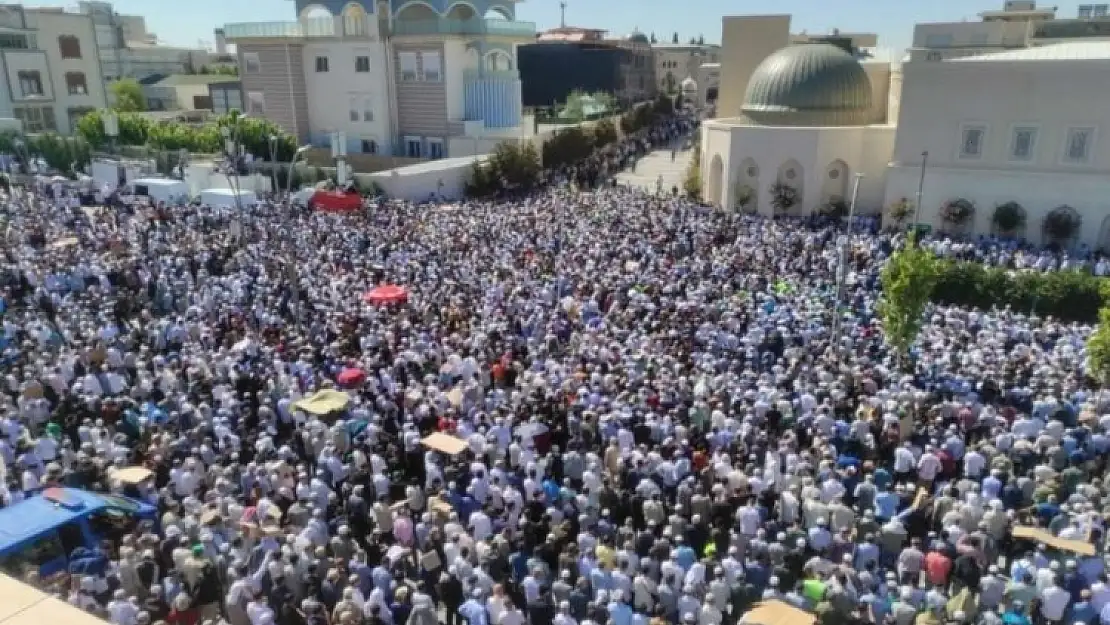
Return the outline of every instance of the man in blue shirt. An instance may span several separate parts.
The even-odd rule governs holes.
[[[488,613],[484,605],[481,601],[482,591],[476,588],[472,590],[470,598],[459,607],[458,611],[466,620],[468,625],[489,625],[489,620]]]

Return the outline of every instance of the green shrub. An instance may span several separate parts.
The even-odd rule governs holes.
[[[1015,312],[1026,314],[1033,312],[1040,316],[1049,316],[1068,322],[1094,323],[1098,320],[1099,309],[1105,303],[1100,287],[1108,281],[1081,270],[1054,272],[1019,271],[985,266],[977,263],[945,261],[941,264],[940,275],[931,297],[935,303],[973,307],[984,309],[1009,307]]]

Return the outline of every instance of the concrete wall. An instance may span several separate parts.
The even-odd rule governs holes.
[[[766,15],[762,16],[724,16],[723,22],[720,75],[721,79],[717,111],[717,117],[734,117],[739,115],[749,79],[756,68],[767,56],[789,44],[790,38],[790,15]]]
[[[307,43],[303,49],[304,80],[307,92],[313,95],[307,101],[312,141],[318,144],[323,136],[338,131],[346,133],[350,152],[353,146],[360,146],[363,139],[376,141],[380,155],[392,152],[392,138],[389,131],[389,101],[386,81],[388,77],[384,47],[380,42],[368,40],[353,41],[330,41]],[[356,58],[362,56],[370,57],[370,72],[356,72]],[[328,72],[316,72],[317,57],[328,58]],[[372,119],[367,121],[364,114],[367,109],[372,113]],[[353,119],[352,110],[357,118]]]
[[[37,35],[39,48],[44,51],[50,70],[49,77],[52,81],[55,98],[55,114],[59,133],[68,134],[72,131],[72,122],[87,110],[107,107],[106,92],[98,52],[93,22],[87,15],[49,11],[28,11],[29,26],[38,27]],[[76,36],[80,45],[81,59],[62,59],[59,42],[59,36]],[[67,87],[66,73],[84,74],[86,94],[70,94]]]
[[[886,205],[903,197],[913,200],[917,190],[922,150],[929,153],[920,220],[940,229],[939,208],[947,201],[961,197],[976,203],[975,232],[990,232],[992,212],[998,204],[1016,200],[1027,213],[1027,238],[1039,242],[1043,217],[1054,208],[1065,204],[1074,208],[1083,218],[1081,241],[1105,246],[1108,237],[1103,219],[1110,211],[1110,112],[1103,104],[1110,96],[1110,65],[1103,61],[1068,60],[1028,62],[980,61],[916,62],[905,64],[898,135],[886,195]],[[1087,127],[1094,130],[1087,161],[1076,163],[1065,158],[1068,130]],[[972,159],[961,155],[962,132],[972,124],[985,130],[981,156]],[[1014,134],[1017,127],[1036,129],[1032,152],[1027,161],[1012,157]]]
[[[250,93],[262,93],[265,101],[265,118],[272,120],[303,143],[309,141],[310,117],[305,79],[303,46],[298,43],[263,43],[240,41],[237,46],[244,105],[250,114]],[[251,65],[244,60],[249,55],[257,55],[259,62],[257,71],[253,71]]]
[[[418,73],[423,70],[420,52],[428,51],[439,52],[441,56],[441,71],[445,71],[448,60],[444,54],[444,47],[441,41],[430,41],[425,43],[409,42],[395,42],[393,46],[396,81],[399,130],[402,140],[401,150],[405,147],[403,137],[407,135],[419,137],[444,137],[447,133],[447,106],[445,81],[431,82],[419,80],[402,81],[399,57],[401,52],[417,52]]]
[[[878,213],[883,207],[886,170],[894,142],[895,128],[891,126],[804,128],[749,126],[722,121],[707,121],[703,127],[703,158],[702,162],[703,198],[717,206],[734,208],[737,184],[747,184],[757,192],[756,206],[760,213],[771,215],[772,209],[770,187],[778,179],[798,189],[801,198],[790,214],[805,215],[820,207],[832,195],[838,195],[847,201],[850,196],[853,173],[863,173],[856,209],[858,213]],[[714,177],[714,159],[720,159],[720,179]],[[786,170],[793,170],[793,178],[787,178]]]

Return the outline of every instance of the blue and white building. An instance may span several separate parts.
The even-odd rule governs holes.
[[[515,20],[515,0],[296,0],[296,21],[226,24],[223,29],[226,40],[237,45],[244,103],[248,113],[272,119],[305,142],[327,147],[334,132],[344,133],[349,154],[373,154],[433,159],[482,153],[506,138],[531,136],[533,122],[522,115],[520,78],[516,62],[516,47],[535,38],[535,25]]]

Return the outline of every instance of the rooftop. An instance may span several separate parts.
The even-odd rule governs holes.
[[[1025,62],[1110,60],[1110,41],[1086,41],[1084,42],[1066,42],[994,53],[990,53],[950,59],[944,62]]]
[[[238,82],[238,77],[229,75],[209,74],[176,74],[165,76],[150,85],[152,86],[169,87],[195,85],[205,85],[217,83],[232,82]]]

